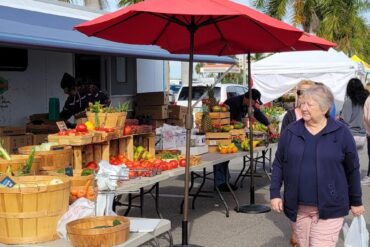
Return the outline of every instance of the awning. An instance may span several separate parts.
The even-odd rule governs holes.
[[[7,46],[54,50],[69,52],[108,55],[125,56],[149,59],[165,60],[184,61],[188,61],[188,55],[173,55],[166,51],[156,46],[149,46],[127,45],[108,41],[92,37],[88,37],[77,31],[73,30],[74,26],[87,20],[49,14],[4,6],[0,6],[0,45]],[[233,59],[229,57],[205,56],[195,56],[194,60],[200,62],[234,63]]]

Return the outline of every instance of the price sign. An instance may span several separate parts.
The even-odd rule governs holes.
[[[63,121],[60,121],[56,122],[56,123],[59,130],[60,131],[67,131],[68,129],[66,123]]]

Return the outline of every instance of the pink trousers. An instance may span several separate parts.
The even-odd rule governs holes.
[[[298,210],[297,221],[292,223],[294,233],[297,238],[300,247],[335,247],[338,240],[339,234],[343,224],[344,217],[332,219],[319,219],[319,215],[317,207],[309,206],[299,206]]]

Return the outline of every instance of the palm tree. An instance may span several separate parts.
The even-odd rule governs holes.
[[[275,18],[280,19],[286,16],[289,7],[292,6],[291,22],[297,26],[302,26],[304,31],[311,33],[315,33],[322,37],[337,43],[337,49],[341,50],[350,55],[355,53],[364,57],[370,53],[369,48],[368,41],[370,33],[369,27],[360,15],[362,11],[366,11],[370,9],[370,4],[368,0],[254,0],[254,5],[258,8],[262,9],[265,13]]]
[[[145,0],[121,0],[118,2],[118,6],[121,7],[122,7],[134,4]]]

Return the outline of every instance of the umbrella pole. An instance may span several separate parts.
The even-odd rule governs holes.
[[[244,213],[256,214],[269,212],[271,210],[270,207],[263,205],[255,204],[255,188],[254,173],[256,169],[256,164],[253,157],[253,133],[252,120],[253,116],[252,109],[252,93],[251,88],[252,90],[251,79],[251,60],[250,53],[248,53],[248,80],[249,102],[248,112],[249,124],[249,130],[250,152],[249,154],[250,158],[250,203],[249,205],[239,206],[241,207],[235,209],[237,212]]]
[[[182,229],[182,245],[173,245],[176,246],[189,246],[195,247],[199,245],[194,245],[188,244],[188,222],[189,188],[189,183],[190,161],[190,156],[191,136],[191,132],[193,125],[192,102],[192,91],[193,69],[194,43],[195,32],[197,28],[194,22],[194,17],[192,17],[192,24],[188,28],[190,35],[189,61],[189,73],[188,96],[188,106],[185,125],[186,129],[186,162],[185,171],[184,194],[183,214]]]

